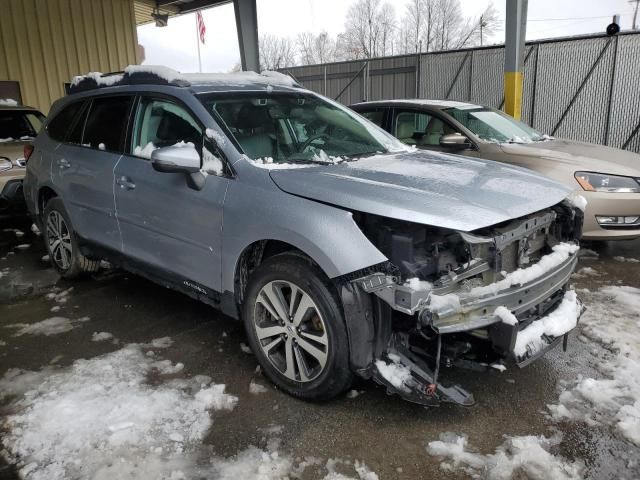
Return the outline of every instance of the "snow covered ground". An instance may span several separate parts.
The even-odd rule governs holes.
[[[568,423],[567,428],[574,429],[572,422],[581,422],[591,427],[598,426],[611,429],[626,441],[640,448],[640,289],[627,286],[604,286],[595,291],[580,288],[579,292],[587,307],[586,313],[582,316],[580,326],[583,341],[594,342],[602,347],[591,350],[597,370],[601,375],[595,378],[580,375],[571,381],[560,382],[558,402],[547,405],[548,410],[546,414],[551,421],[557,423]],[[544,436],[508,436],[506,440],[494,453],[484,454],[476,453],[469,445],[465,434],[446,433],[440,439],[428,443],[427,452],[441,459],[441,468],[446,471],[459,470],[474,478],[504,479],[517,478],[556,479],[583,479],[585,464],[579,460],[568,460],[558,453],[558,446],[562,440],[562,435],[557,433],[548,438]],[[632,478],[638,478],[632,471],[640,472],[640,466],[633,461],[627,465]]]
[[[327,471],[321,478],[329,480],[378,480],[377,475],[360,462],[346,465],[355,474],[348,476],[336,470],[337,460],[322,462],[317,459],[295,459],[278,451],[278,440],[274,437],[265,450],[252,446],[230,458],[211,457],[202,459],[202,440],[214,421],[211,414],[218,410],[233,410],[239,398],[225,392],[225,385],[212,383],[211,378],[201,375],[185,378],[168,378],[156,385],[148,381],[149,375],[173,375],[183,370],[185,365],[162,358],[162,349],[172,345],[171,339],[164,337],[145,344],[130,344],[119,350],[87,360],[76,360],[71,366],[62,368],[49,365],[37,371],[9,370],[0,381],[0,396],[12,399],[3,427],[7,431],[0,442],[10,461],[18,466],[21,477],[32,480],[61,480],[71,478],[111,479],[124,478],[146,478],[174,480],[200,478],[273,480],[285,478],[298,478],[310,465]],[[268,390],[263,386],[252,382],[251,393],[261,393]],[[104,333],[91,338],[107,339]],[[281,432],[280,427],[271,433]]]
[[[583,335],[605,347],[602,351],[593,351],[600,361],[596,363],[604,378],[578,378],[564,386],[557,404],[548,406],[553,420],[567,420],[583,421],[590,425],[600,424],[611,426],[628,440],[640,447],[640,289],[626,286],[606,286],[595,292],[581,292],[589,308],[581,319]]]

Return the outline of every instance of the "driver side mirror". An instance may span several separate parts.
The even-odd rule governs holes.
[[[151,157],[151,162],[154,169],[159,172],[168,173],[185,173],[192,174],[200,171],[201,167],[201,159],[199,153],[192,144],[186,143],[157,149],[152,152]]]
[[[446,134],[441,136],[439,142],[441,146],[447,148],[451,149],[460,150],[465,149],[471,147],[471,143],[469,139],[460,133],[456,132],[457,133]]]

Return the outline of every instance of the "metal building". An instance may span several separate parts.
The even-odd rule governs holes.
[[[11,98],[26,105],[34,106],[46,113],[54,100],[65,94],[65,84],[75,76],[92,71],[109,72],[120,71],[128,65],[138,63],[142,60],[138,46],[136,26],[153,20],[151,14],[155,11],[172,16],[233,1],[236,13],[236,20],[243,64],[247,69],[257,69],[257,26],[255,0],[0,0],[0,99]]]

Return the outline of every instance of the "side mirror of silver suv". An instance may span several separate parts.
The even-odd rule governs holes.
[[[152,152],[151,157],[152,166],[157,171],[165,173],[195,173],[201,170],[201,159],[199,153],[192,144],[185,144],[183,145],[176,145],[157,149]]]

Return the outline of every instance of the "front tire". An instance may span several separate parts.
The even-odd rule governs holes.
[[[341,307],[331,284],[322,271],[309,260],[298,255],[286,253],[269,258],[252,273],[243,304],[243,319],[250,345],[267,377],[281,389],[296,397],[313,400],[324,400],[337,396],[350,386],[352,379],[349,363],[348,337]]]
[[[91,260],[81,254],[78,244],[77,238],[61,198],[52,198],[46,205],[43,215],[43,224],[44,228],[43,235],[51,263],[64,279],[74,279],[98,270],[100,264],[99,260]]]

